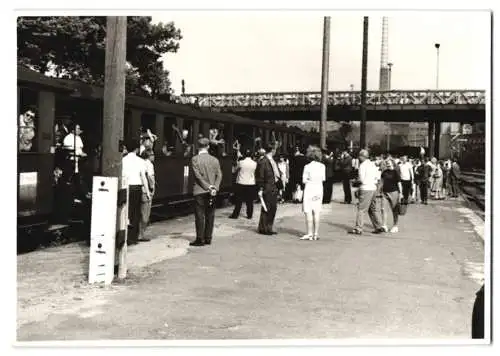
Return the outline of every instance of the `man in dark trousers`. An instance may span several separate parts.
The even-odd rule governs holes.
[[[126,143],[127,155],[122,158],[122,176],[126,178],[129,189],[128,207],[129,225],[127,240],[127,244],[134,245],[141,241],[149,241],[146,239],[139,240],[139,234],[141,215],[141,202],[146,201],[151,199],[151,194],[149,190],[148,182],[146,176],[146,165],[143,159],[137,156],[139,149],[139,144],[138,140],[131,140]]]
[[[273,229],[273,225],[277,209],[277,205],[280,177],[278,167],[273,157],[276,153],[276,149],[274,145],[268,145],[266,148],[266,154],[262,159],[258,161],[255,175],[259,198],[263,199],[266,209],[262,206],[258,229],[258,234],[269,235],[278,234]]]
[[[451,191],[451,196],[456,198],[459,194],[459,186],[458,184],[461,176],[460,167],[456,158],[454,157],[452,161],[450,172],[449,177],[450,175]]]
[[[420,187],[421,202],[426,205],[428,204],[428,198],[429,182],[431,174],[432,169],[429,164],[429,158],[425,157],[421,165],[417,168],[417,172],[419,176],[420,180]]]
[[[208,153],[210,141],[206,138],[200,138],[198,141],[199,149],[199,153],[192,158],[191,165],[194,176],[193,194],[195,205],[195,214],[196,240],[190,243],[191,246],[211,245],[214,224],[215,206],[215,197],[219,189],[222,178],[222,172],[218,159]]]
[[[326,170],[326,179],[323,183],[323,188],[324,192],[323,197],[323,204],[327,204],[331,202],[333,186],[334,166],[334,159],[333,152],[328,152],[327,150],[323,150],[323,162],[325,166]]]
[[[352,163],[352,158],[348,152],[344,151],[341,157],[340,167],[343,186],[344,196],[344,204],[351,204],[352,200],[352,196],[350,179],[352,178],[352,172],[353,168]]]

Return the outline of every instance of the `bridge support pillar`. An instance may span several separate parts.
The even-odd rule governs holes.
[[[427,155],[430,159],[434,155],[435,149],[435,122],[429,119],[428,124],[428,150]]]
[[[440,157],[440,149],[441,129],[441,125],[438,121],[434,123],[435,127],[435,132],[434,139],[435,143],[434,152],[433,156],[437,158],[438,160]]]
[[[441,133],[441,127],[440,123],[432,120],[428,120],[428,143],[429,141],[428,154],[429,158],[430,158],[434,157],[439,158],[439,144]]]

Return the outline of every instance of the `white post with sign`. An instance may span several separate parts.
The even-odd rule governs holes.
[[[89,283],[100,283],[111,284],[113,280],[114,276],[115,242],[117,210],[118,178],[114,177],[105,177],[95,176],[93,179],[92,204],[91,213],[90,259],[89,264]]]

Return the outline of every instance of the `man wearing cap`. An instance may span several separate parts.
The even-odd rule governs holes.
[[[363,234],[363,222],[364,214],[367,210],[375,229],[374,233],[379,233],[384,232],[382,226],[376,198],[377,187],[379,179],[379,174],[378,169],[373,162],[369,160],[369,155],[367,150],[361,150],[359,154],[359,159],[360,163],[359,168],[359,176],[358,180],[359,184],[358,204],[357,211],[355,228],[349,233],[356,234]]]
[[[255,176],[259,197],[264,201],[266,209],[262,206],[258,229],[258,234],[269,235],[278,234],[273,229],[273,225],[277,209],[277,203],[280,178],[280,175],[277,164],[273,158],[276,152],[275,146],[270,144],[266,148],[266,153],[264,157],[257,162],[257,167]]]
[[[222,173],[219,161],[214,156],[210,155],[208,151],[210,142],[207,138],[200,138],[198,141],[199,149],[199,153],[192,158],[191,165],[194,176],[194,181],[193,192],[195,204],[195,214],[196,240],[190,243],[191,246],[202,246],[211,244],[214,224],[215,208],[213,200],[219,190],[222,178]]]

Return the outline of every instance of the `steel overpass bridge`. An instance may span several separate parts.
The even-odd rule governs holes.
[[[429,126],[429,148],[431,152],[439,152],[440,123],[449,122],[470,124],[485,122],[486,90],[392,90],[390,91],[368,91],[366,97],[367,121],[392,122],[427,122]],[[238,93],[192,94],[185,95],[180,98],[182,103],[191,104],[203,110],[234,113],[258,120],[285,121],[316,121],[320,119],[320,108],[321,96],[320,92],[263,92],[259,93]],[[333,91],[328,93],[328,120],[335,121],[359,121],[361,108],[361,91]]]

